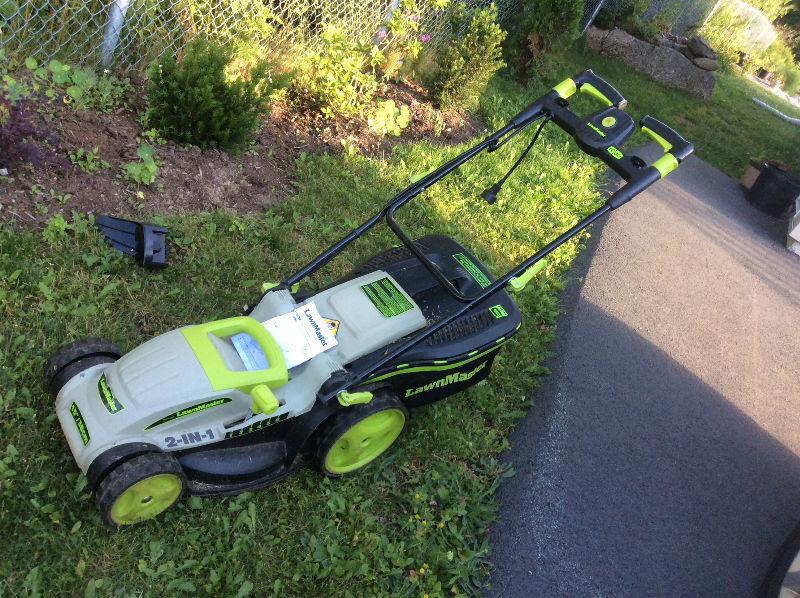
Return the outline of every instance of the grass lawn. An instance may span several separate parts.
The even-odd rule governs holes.
[[[559,277],[580,248],[575,241],[558,250],[545,275],[519,298],[527,323],[499,358],[490,381],[448,401],[413,412],[410,430],[387,459],[351,478],[329,482],[310,467],[275,487],[229,499],[190,499],[156,520],[117,532],[105,527],[67,448],[41,375],[45,360],[60,344],[85,335],[107,336],[128,350],[154,335],[184,324],[234,315],[257,298],[260,282],[279,280],[372,213],[414,177],[464,149],[416,143],[399,147],[385,160],[356,156],[303,155],[296,165],[296,196],[261,217],[238,217],[220,213],[156,218],[172,229],[170,266],[161,273],[146,272],[104,246],[86,217],[54,218],[43,232],[0,227],[0,534],[4,538],[0,571],[0,595],[171,595],[181,592],[220,595],[451,595],[476,593],[486,572],[489,527],[495,514],[494,491],[509,470],[497,460],[514,422],[528,408],[556,317]],[[404,211],[405,224],[420,236],[436,230],[456,236],[499,272],[529,254],[601,203],[594,187],[601,169],[582,155],[564,134],[552,127],[525,166],[512,178],[495,207],[483,203],[478,194],[509,168],[525,141],[517,140],[505,151],[479,157]],[[482,111],[498,126],[545,87],[525,91],[500,78],[484,97]],[[394,240],[383,232],[361,240],[351,254],[334,262],[316,283],[323,284]]]
[[[711,100],[707,103],[680,91],[667,88],[617,62],[606,59],[582,48],[577,47],[547,61],[546,70],[553,73],[571,73],[590,68],[616,85],[629,101],[628,113],[637,118],[649,114],[670,125],[694,143],[698,156],[737,179],[742,175],[750,159],[767,159],[785,163],[796,173],[800,173],[800,127],[788,123],[758,106],[751,99],[757,97],[790,116],[800,117],[800,109],[771,94],[749,80],[728,73],[718,73],[718,82]],[[648,138],[640,134],[637,138],[644,142]]]

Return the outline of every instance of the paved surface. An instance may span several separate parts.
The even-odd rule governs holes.
[[[732,180],[693,157],[674,175],[615,213],[595,235],[574,272],[580,277],[566,289],[551,366],[553,373],[534,397],[535,407],[515,432],[508,457],[518,473],[500,489],[501,513],[492,533],[494,569],[492,596],[753,596],[774,554],[800,515],[800,258],[781,248],[778,225],[749,206]]]

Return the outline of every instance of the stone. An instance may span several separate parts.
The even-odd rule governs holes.
[[[589,49],[606,57],[617,60],[667,86],[685,91],[692,95],[707,100],[711,97],[716,81],[715,73],[700,68],[678,51],[665,46],[656,46],[638,39],[619,29],[607,31],[592,27],[587,31],[586,44]]]
[[[687,45],[694,57],[705,58],[716,60],[717,58],[717,54],[704,39],[698,36],[694,36],[688,40]]]
[[[702,57],[698,57],[693,59],[693,63],[700,68],[707,71],[715,71],[719,69],[719,64],[717,60]]]

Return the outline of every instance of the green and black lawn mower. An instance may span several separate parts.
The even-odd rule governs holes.
[[[335,477],[357,471],[377,459],[397,440],[408,422],[408,409],[443,399],[486,379],[499,349],[521,328],[522,315],[507,291],[521,291],[555,249],[671,172],[694,151],[692,145],[669,127],[648,116],[639,124],[665,151],[652,165],[620,149],[636,130],[635,122],[624,111],[627,101],[610,85],[588,69],[532,103],[500,130],[403,190],[382,210],[280,284],[274,285],[247,315],[180,328],[158,336],[124,355],[113,343],[98,339],[79,340],[58,351],[46,365],[47,380],[56,397],[57,413],[75,460],[87,477],[105,520],[115,527],[155,517],[187,493],[200,496],[230,495],[274,484],[297,469],[304,455],[314,455],[323,473]],[[503,276],[496,278],[471,252],[452,239],[436,235],[412,240],[394,218],[399,209],[481,152],[494,152],[535,123],[540,123],[532,139],[505,178],[484,193],[484,200],[493,204],[504,182],[530,151],[545,124],[551,121],[572,136],[583,151],[602,160],[626,181],[603,206]],[[332,260],[354,241],[384,220],[402,243],[369,259],[341,280],[318,292],[302,291],[298,284]],[[583,118],[575,113],[567,100],[579,91],[598,99],[605,107]]]

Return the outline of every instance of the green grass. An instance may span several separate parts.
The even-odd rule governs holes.
[[[670,125],[694,143],[698,156],[735,178],[742,176],[750,159],[767,159],[784,163],[794,171],[800,174],[800,153],[797,146],[800,141],[800,129],[759,107],[752,101],[752,97],[757,97],[790,116],[800,117],[800,109],[771,94],[747,79],[728,73],[718,73],[718,82],[711,101],[705,102],[680,91],[665,87],[617,62],[606,59],[589,51],[577,47],[547,61],[546,70],[550,73],[573,73],[592,67],[597,73],[615,84],[631,103],[628,112],[636,118],[649,114]],[[644,142],[647,138],[640,135],[635,140]]]
[[[169,268],[159,273],[146,272],[103,245],[87,218],[54,219],[43,233],[0,228],[0,534],[4,538],[0,572],[0,595],[172,595],[180,592],[219,595],[440,595],[475,594],[487,573],[488,529],[495,515],[494,491],[509,469],[498,461],[513,425],[530,404],[557,311],[559,278],[579,249],[577,240],[558,250],[547,271],[519,300],[526,319],[523,329],[498,358],[490,381],[441,403],[414,411],[410,428],[389,458],[353,477],[329,482],[310,468],[269,489],[228,499],[187,500],[157,520],[116,532],[105,527],[67,448],[41,376],[46,357],[64,342],[86,335],[104,335],[128,350],[152,336],[184,324],[234,315],[257,298],[260,282],[279,280],[382,206],[397,189],[465,148],[417,144],[397,148],[386,161],[362,157],[304,156],[296,163],[297,196],[262,217],[236,217],[220,213],[157,218],[173,230]],[[600,167],[588,161],[560,131],[547,131],[533,157],[508,183],[496,206],[485,205],[478,194],[509,168],[525,141],[517,140],[505,151],[479,157],[402,212],[404,223],[418,235],[439,231],[458,237],[498,272],[525,257],[601,203],[594,189]],[[499,78],[485,96],[482,109],[497,126],[545,87],[525,91]],[[394,240],[384,232],[364,237],[346,257],[337,259],[315,284],[323,284]]]

